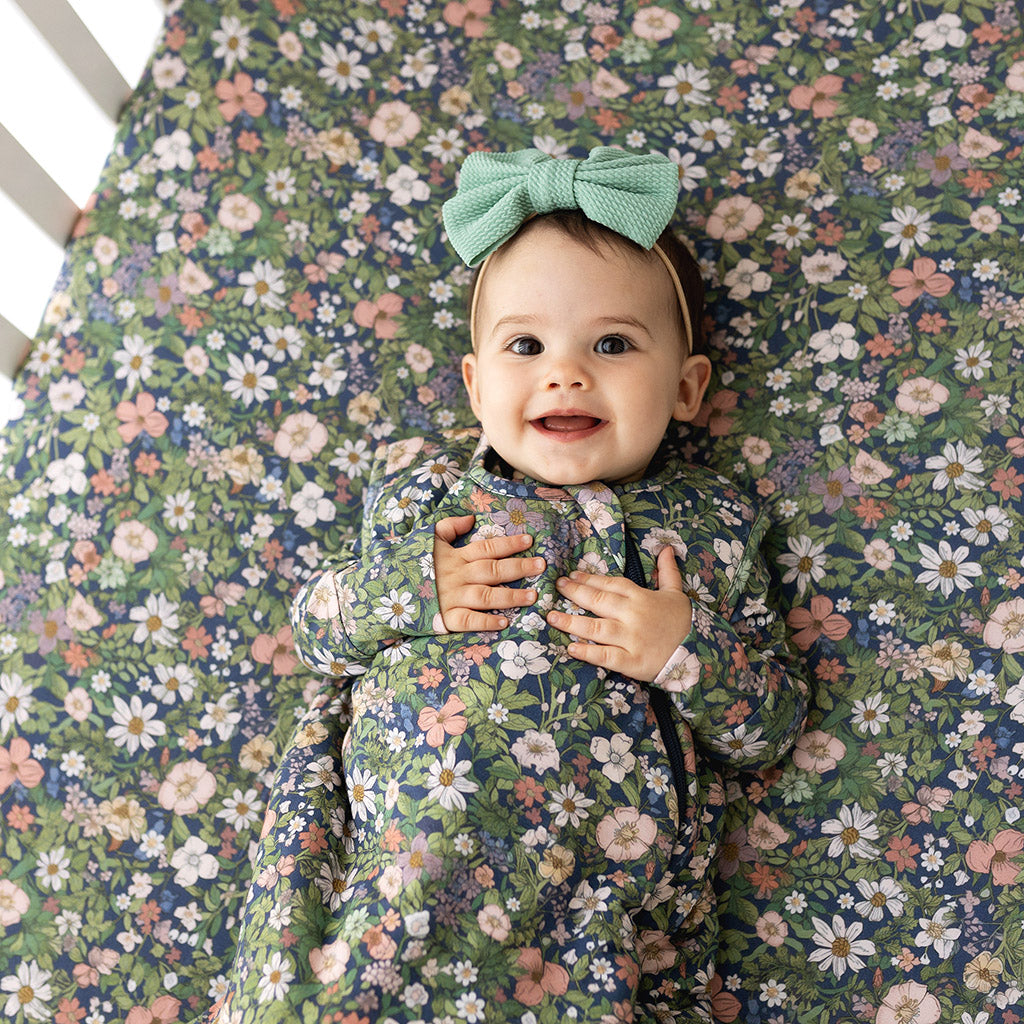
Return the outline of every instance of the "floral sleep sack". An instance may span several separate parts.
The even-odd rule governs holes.
[[[306,664],[331,678],[299,724],[277,777],[242,926],[233,987],[215,1019],[224,1022],[403,1021],[531,1022],[706,1019],[714,987],[715,919],[710,876],[724,801],[721,764],[757,770],[789,749],[803,725],[806,690],[778,617],[766,604],[766,570],[757,550],[767,524],[725,480],[670,458],[646,481],[612,488],[601,484],[556,488],[494,475],[477,431],[391,444],[374,470],[358,549],[308,582],[294,602],[296,650]],[[694,628],[653,685],[648,686],[567,658],[567,637],[546,625],[546,610],[567,605],[554,588],[556,578],[574,569],[622,575],[627,523],[649,580],[660,549],[673,546],[694,604]],[[448,634],[440,619],[433,573],[433,524],[442,517],[475,514],[474,537],[528,531],[549,567],[526,583],[540,593],[535,607],[511,611],[511,626],[502,632]]]

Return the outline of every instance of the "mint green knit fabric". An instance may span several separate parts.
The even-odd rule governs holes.
[[[472,152],[463,164],[457,193],[443,205],[444,223],[451,245],[468,266],[474,266],[514,235],[522,223],[532,215],[565,209],[580,209],[586,216],[650,250],[673,216],[676,206],[679,186],[678,167],[667,157],[657,153],[633,154],[609,147],[597,147],[583,160],[554,158],[535,148],[506,153]]]

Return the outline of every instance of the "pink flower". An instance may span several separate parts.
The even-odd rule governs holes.
[[[13,737],[9,748],[0,747],[0,793],[4,792],[16,781],[28,788],[33,788],[39,785],[44,776],[44,770],[41,764],[30,756],[31,747],[23,737]]]
[[[477,918],[481,931],[496,941],[500,942],[507,938],[511,929],[511,922],[507,914],[497,904],[487,904],[478,913]]]
[[[261,207],[250,197],[239,192],[228,195],[221,202],[218,208],[217,218],[220,224],[230,230],[241,232],[251,230],[259,221],[262,215]]]
[[[469,0],[465,3],[452,1],[445,6],[443,14],[444,20],[449,24],[455,27],[462,27],[467,37],[472,38],[479,38],[484,35],[486,28],[485,18],[489,16],[492,8],[491,0]]]
[[[149,1008],[138,1006],[132,1008],[126,1017],[125,1024],[172,1024],[179,1020],[180,1000],[168,995],[163,995],[158,997]]]
[[[835,769],[846,752],[846,747],[840,739],[821,730],[813,730],[803,734],[797,742],[793,752],[793,760],[797,767],[803,770],[819,774]]]
[[[525,1005],[532,1006],[540,1005],[546,995],[563,995],[567,993],[570,977],[566,969],[558,965],[545,962],[541,950],[534,948],[525,948],[521,950],[516,964],[527,972],[516,980],[515,999]]]
[[[901,808],[901,814],[910,824],[918,824],[932,821],[932,812],[941,812],[952,798],[952,791],[943,787],[933,788],[929,786],[920,786],[916,794],[916,801],[906,801]]]
[[[232,81],[222,80],[215,85],[215,93],[220,101],[218,108],[226,121],[231,121],[243,111],[254,118],[263,114],[267,105],[265,98],[255,91],[253,79],[243,72],[238,72]]]
[[[816,595],[810,599],[810,608],[798,607],[792,609],[787,616],[787,623],[797,631],[792,638],[794,643],[802,650],[807,650],[822,634],[832,640],[842,639],[847,635],[851,627],[851,623],[845,616],[833,612],[833,601],[825,595]]]
[[[965,856],[966,863],[973,871],[981,873],[990,872],[995,885],[1007,885],[1015,882],[1020,871],[1020,865],[1012,860],[1024,850],[1024,833],[1014,829],[1004,829],[997,833],[991,843],[983,840],[972,841]]]
[[[348,943],[340,939],[335,940],[310,950],[308,957],[311,969],[319,982],[324,986],[333,984],[341,978],[350,957],[351,951]]]
[[[393,339],[397,332],[397,324],[392,318],[401,312],[405,301],[396,293],[385,293],[375,302],[360,299],[353,311],[353,320],[359,325],[365,327],[373,327],[376,337],[382,339]]]
[[[897,289],[893,296],[900,305],[908,306],[925,292],[934,297],[942,297],[950,292],[954,283],[953,279],[946,274],[937,272],[937,265],[933,259],[922,257],[914,260],[911,268],[896,268],[889,273],[887,281]]]
[[[17,924],[28,910],[30,905],[29,897],[16,885],[8,879],[0,879],[0,928],[5,928]]]
[[[609,857],[619,861],[636,859],[642,856],[652,845],[657,835],[657,825],[651,817],[630,806],[617,807],[612,814],[604,817],[597,827],[596,837],[599,844]]]
[[[676,953],[671,940],[664,932],[653,930],[646,930],[639,935],[635,941],[635,955],[644,974],[658,974],[673,966],[676,960]]]
[[[64,708],[69,717],[78,722],[84,722],[93,709],[93,702],[87,691],[81,687],[73,687],[64,698]]]
[[[135,564],[146,561],[157,547],[158,539],[154,532],[138,520],[124,520],[115,529],[111,544],[112,553],[127,562]]]
[[[655,42],[659,42],[672,37],[681,24],[679,16],[672,11],[661,7],[654,6],[640,9],[634,18],[632,25],[632,30],[637,37]]]
[[[216,790],[216,778],[202,762],[194,760],[177,763],[171,770],[159,788],[157,798],[161,807],[181,816],[195,813],[212,798]]]
[[[775,849],[789,838],[789,834],[785,828],[773,821],[762,811],[758,810],[748,832],[748,841],[752,847],[763,850],[771,850]]]
[[[996,606],[984,628],[983,639],[987,646],[1002,650],[1011,655],[1024,650],[1024,598],[1017,597]]]
[[[439,747],[444,741],[447,735],[460,735],[465,732],[468,725],[467,719],[459,713],[467,708],[459,697],[451,694],[440,709],[427,706],[420,711],[417,726],[426,732],[426,742],[433,747]]]
[[[419,132],[422,124],[421,119],[406,102],[396,100],[385,102],[379,107],[368,125],[368,131],[373,139],[389,147],[406,146]]]
[[[257,636],[250,647],[253,659],[262,664],[270,664],[274,673],[281,675],[291,675],[299,662],[294,652],[292,632],[290,625],[285,625],[274,635],[264,633]]]
[[[314,414],[307,411],[302,411],[288,416],[274,437],[274,448],[276,453],[297,463],[310,461],[323,449],[328,439],[328,430]]]
[[[898,409],[913,415],[926,415],[938,411],[949,398],[950,392],[945,386],[927,377],[920,376],[905,380],[899,385],[895,402]]]
[[[1008,89],[1018,92],[1024,92],[1024,60],[1018,60],[1007,69],[1005,80],[1005,84]]]
[[[747,196],[735,195],[722,200],[716,205],[708,219],[706,226],[707,235],[730,243],[746,238],[764,219],[764,210]]]
[[[930,994],[925,986],[916,982],[906,982],[892,987],[887,993],[878,1009],[875,1019],[875,1024],[902,1024],[911,1020],[916,1024],[934,1024],[940,1017],[941,1007],[936,997]]]
[[[781,946],[788,934],[788,925],[778,912],[769,911],[759,917],[755,925],[756,934],[768,945],[777,948]]]
[[[155,438],[164,435],[169,425],[167,418],[160,412],[156,410],[156,401],[152,394],[142,391],[134,401],[121,401],[116,408],[116,414],[121,421],[118,432],[124,442],[129,443],[141,433],[146,433]]]
[[[838,101],[834,98],[842,89],[843,81],[841,77],[832,74],[819,77],[812,85],[797,86],[789,93],[789,102],[794,109],[803,110],[810,109],[814,117],[832,117],[838,108]]]

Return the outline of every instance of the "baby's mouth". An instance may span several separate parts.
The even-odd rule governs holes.
[[[567,433],[588,430],[599,425],[602,421],[598,418],[584,415],[556,415],[541,417],[538,422],[542,425],[543,429],[554,432],[562,432]]]
[[[532,426],[544,437],[557,442],[573,442],[591,437],[606,425],[608,421],[579,411],[556,412],[530,420]]]

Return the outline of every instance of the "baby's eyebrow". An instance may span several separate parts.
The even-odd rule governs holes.
[[[492,329],[491,333],[493,334],[500,328],[511,325],[530,325],[538,323],[541,319],[536,314],[507,314],[497,320]]]
[[[599,318],[595,320],[595,324],[600,325],[616,325],[629,326],[649,334],[651,333],[647,324],[641,320],[631,315],[626,314],[619,316],[608,316]]]

